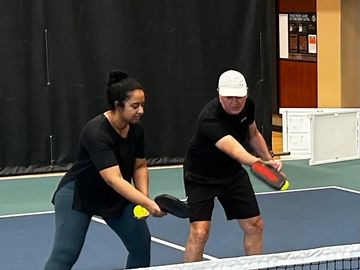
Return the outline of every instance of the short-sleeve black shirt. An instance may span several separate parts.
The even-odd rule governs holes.
[[[122,138],[113,128],[106,117],[102,113],[91,120],[84,126],[80,136],[78,155],[74,164],[61,180],[57,190],[69,182],[75,180],[75,193],[73,203],[73,208],[90,214],[110,217],[119,215],[122,209],[130,203],[107,184],[102,178],[99,172],[103,169],[118,165],[123,177],[126,181],[131,182],[134,170],[134,166],[136,158],[144,158],[144,132],[141,124],[130,124],[129,130],[127,138]]]
[[[237,141],[243,145],[247,143],[249,134],[249,125],[254,122],[254,113],[255,109],[254,104],[250,98],[247,98],[243,109],[238,115],[230,115],[224,111],[218,97],[212,100],[203,108],[198,117],[195,133],[190,142],[184,162],[184,169],[185,179],[187,174],[192,174],[191,179],[195,179],[199,183],[214,184],[222,182],[225,179],[231,179],[243,169],[240,163],[223,152],[216,147],[215,143],[226,135],[232,135]]]

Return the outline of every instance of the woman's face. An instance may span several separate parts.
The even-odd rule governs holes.
[[[239,114],[243,109],[246,101],[247,96],[243,97],[231,97],[219,96],[220,102],[223,108],[228,114],[233,115]]]
[[[122,109],[122,116],[125,121],[129,123],[135,123],[139,121],[144,112],[145,96],[144,91],[141,89],[136,89],[129,94],[129,98],[125,101],[124,106]]]

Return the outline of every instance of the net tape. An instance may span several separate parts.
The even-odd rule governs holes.
[[[323,266],[316,269],[359,269],[360,251],[360,244],[353,244],[351,245],[344,245],[319,248],[280,253],[260,255],[246,256],[234,258],[229,258],[181,264],[177,264],[151,267],[147,268],[153,270],[163,270],[167,269],[176,270],[195,270],[218,269],[235,269],[240,270],[244,269],[248,270],[253,269],[302,269],[301,265],[315,264],[321,262],[333,262],[328,264],[320,264]],[[334,263],[334,261],[341,261],[347,259],[347,263]],[[310,267],[303,267],[303,269],[315,269]]]

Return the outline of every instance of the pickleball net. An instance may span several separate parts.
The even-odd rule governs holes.
[[[154,270],[163,270],[167,269],[176,270],[197,270],[220,269],[228,270],[233,269],[240,270],[244,269],[249,270],[256,269],[283,270],[281,269],[292,270],[313,270],[360,269],[360,244],[354,244],[350,245],[346,245],[326,247],[313,249],[271,254],[249,256],[245,256],[234,258],[229,258],[191,263],[167,265],[147,268]]]

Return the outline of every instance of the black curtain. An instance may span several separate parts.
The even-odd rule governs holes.
[[[237,69],[245,75],[250,88],[250,95],[257,105],[256,118],[260,130],[271,148],[271,133],[272,93],[276,76],[275,71],[275,46],[274,38],[275,12],[274,1],[254,0],[152,0],[112,0],[108,1],[86,0],[81,1],[65,0],[16,0],[0,2],[0,55],[2,60],[0,66],[0,117],[2,125],[0,136],[0,175],[7,175],[66,170],[72,163],[76,155],[78,138],[82,125],[91,118],[107,109],[105,101],[105,89],[108,72],[114,68],[121,68],[140,81],[146,90],[146,110],[142,121],[146,130],[146,149],[149,165],[156,165],[181,163],[188,143],[191,137],[197,116],[202,106],[217,94],[216,90],[218,77],[225,69]]]

